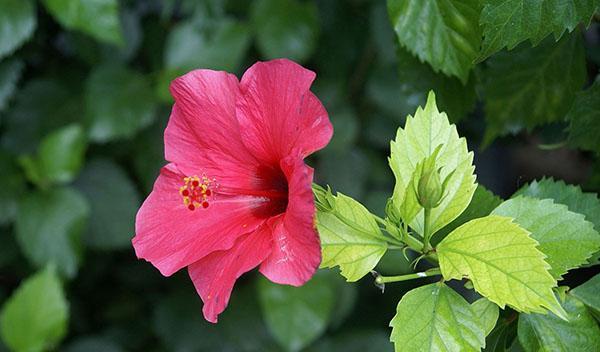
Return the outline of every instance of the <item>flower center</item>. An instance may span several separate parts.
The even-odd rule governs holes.
[[[199,208],[208,208],[214,192],[213,185],[214,180],[211,180],[205,176],[200,177],[196,176],[184,177],[184,185],[179,190],[180,195],[182,196],[184,205],[191,211],[193,211]]]

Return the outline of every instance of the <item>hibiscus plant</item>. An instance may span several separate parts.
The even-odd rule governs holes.
[[[568,332],[579,326],[585,326],[569,338],[572,345],[587,350],[600,347],[600,334],[591,311],[586,310],[585,303],[594,309],[594,301],[585,298],[593,293],[593,282],[573,290],[556,284],[569,270],[598,263],[600,246],[600,235],[585,217],[586,209],[566,197],[557,202],[551,200],[569,192],[582,193],[578,190],[548,179],[526,185],[505,202],[477,183],[472,153],[444,112],[438,112],[434,93],[430,92],[426,106],[407,118],[405,127],[399,129],[391,145],[389,163],[396,180],[394,191],[385,208],[386,218],[377,217],[357,201],[341,193],[335,193],[316,184],[314,190],[318,209],[317,222],[323,253],[322,267],[339,266],[342,275],[350,283],[372,273],[376,284],[383,290],[385,285],[408,280],[436,277],[438,282],[426,284],[408,292],[399,301],[396,314],[389,324],[392,328],[391,338],[398,351],[479,351],[486,346],[486,336],[496,333],[495,343],[504,337],[507,324],[518,318],[519,341],[528,349],[535,350],[550,342],[527,338],[528,334],[535,334],[540,325],[550,325]],[[382,276],[373,270],[386,252],[397,249],[413,259],[413,265],[428,269],[409,274],[392,276]],[[518,313],[518,317],[510,315],[505,322],[498,322],[500,310],[509,307]],[[471,303],[463,295],[470,297]]]

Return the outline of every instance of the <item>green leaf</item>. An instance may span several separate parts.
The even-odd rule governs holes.
[[[48,132],[79,120],[82,114],[79,99],[74,92],[70,92],[65,86],[56,80],[44,79],[34,79],[27,82],[25,86],[17,92],[15,104],[4,114],[3,126],[4,132],[0,141],[3,147],[15,154],[35,153],[39,142]]]
[[[8,347],[15,351],[39,352],[53,349],[62,339],[66,335],[68,322],[69,308],[60,280],[57,276],[53,266],[48,266],[43,270],[26,279],[5,303],[0,314],[0,332],[4,341]]]
[[[34,157],[28,156],[21,159],[24,168],[29,179],[33,182],[40,185],[57,184],[65,184],[71,182],[77,175],[83,163],[84,155],[87,144],[86,137],[82,127],[76,124],[73,124],[52,132],[41,141],[37,155]]]
[[[125,352],[117,343],[113,341],[108,338],[100,336],[86,336],[84,337],[78,337],[74,340],[69,343],[67,347],[63,348],[65,352]]]
[[[477,317],[478,316],[481,322],[481,325],[484,329],[485,336],[489,335],[496,325],[497,321],[499,317],[499,310],[497,305],[485,298],[481,298],[471,304],[471,308]]]
[[[551,289],[556,286],[556,281],[548,272],[549,266],[544,260],[544,254],[536,248],[537,242],[529,237],[529,233],[511,220],[513,219],[495,215],[491,215],[486,217],[472,220],[460,226],[447,236],[436,248],[443,277],[447,280],[469,278],[473,283],[475,290],[502,308],[507,304],[521,312],[533,312],[546,313],[544,307],[564,318],[565,314]]]
[[[458,77],[465,84],[467,80],[474,61],[478,54],[481,41],[481,32],[479,26],[479,15],[482,7],[479,0],[388,0],[388,10],[391,21],[400,43],[423,61],[428,62],[436,72],[442,70],[446,75]]]
[[[571,290],[569,293],[573,296],[598,313],[600,313],[600,295],[598,294],[600,291],[600,274],[598,274],[593,277],[583,284]]]
[[[222,345],[222,336],[216,326],[212,325],[204,320],[201,313],[201,302],[193,291],[177,291],[169,294],[156,303],[153,316],[153,330],[160,340],[164,348],[174,352],[201,351],[218,350]]]
[[[467,208],[453,221],[438,232],[436,236],[436,240],[438,243],[448,234],[461,225],[471,220],[489,215],[496,207],[502,203],[502,199],[488,190],[483,185],[479,184],[474,192],[473,197]]]
[[[23,62],[15,59],[13,59],[0,63],[0,113],[7,107],[10,100],[16,90],[16,86],[17,82],[21,76],[24,66]]]
[[[436,232],[458,217],[467,207],[476,189],[473,161],[473,153],[468,151],[466,140],[459,137],[454,125],[450,125],[447,115],[439,112],[436,106],[434,93],[430,92],[425,109],[418,108],[414,117],[408,115],[405,128],[398,128],[396,139],[391,142],[391,155],[389,163],[396,179],[396,183],[392,199],[393,207],[401,214],[405,200],[411,200],[413,191],[409,186],[418,163],[431,155],[438,146],[442,145],[436,161],[437,168],[441,168],[440,176],[442,180],[452,173],[445,190],[445,198],[439,206],[431,210],[430,222],[432,234]],[[423,233],[423,212],[421,208],[415,219],[409,225],[419,233]],[[409,217],[403,221],[412,221]]]
[[[327,275],[319,273],[303,286],[299,287],[285,286],[272,283],[264,278],[259,279],[258,288],[260,301],[264,318],[274,338],[288,351],[299,351],[319,337],[326,330],[335,301],[335,290]]]
[[[411,290],[403,296],[397,307],[397,313],[389,324],[393,328],[390,339],[395,345],[395,351],[479,351],[485,344],[485,332],[480,320],[472,309],[468,302],[452,289],[442,283],[434,283]]]
[[[318,209],[317,214],[317,228],[321,239],[322,257],[321,268],[340,266],[341,274],[350,282],[354,282],[366,275],[375,267],[387,249],[387,243],[374,217],[363,205],[351,198],[339,193],[335,197],[328,191],[326,197],[331,206],[330,210]]]
[[[295,0],[256,0],[251,9],[251,21],[256,35],[257,45],[264,59],[270,59],[286,57],[298,62],[302,62],[308,59],[316,48],[319,31],[319,25],[317,7],[313,2],[302,2]]]
[[[481,61],[505,47],[510,50],[523,41],[529,40],[535,45],[547,36],[553,32],[555,41],[559,39],[567,29],[570,33],[581,22],[588,26],[598,6],[598,0],[575,0],[566,2],[554,0],[485,0],[480,21],[483,28],[484,39],[479,59]]]
[[[80,176],[75,185],[89,201],[91,210],[87,230],[84,239],[87,245],[92,248],[109,250],[127,248],[131,247],[131,238],[135,231],[134,226],[134,219],[138,208],[141,203],[137,190],[125,172],[117,164],[105,159],[96,159],[89,162]]]
[[[489,144],[498,136],[517,133],[524,128],[531,129],[539,125],[563,119],[575,96],[585,82],[586,74],[584,51],[580,33],[576,33],[565,37],[556,43],[550,38],[534,48],[524,44],[510,52],[501,52],[490,59],[483,73],[483,85],[486,119],[488,124],[483,144]]]
[[[0,0],[0,26],[0,59],[9,55],[31,37],[37,25],[37,19],[35,5],[34,1],[28,0]]]
[[[573,103],[565,118],[570,122],[569,137],[569,142],[571,145],[581,149],[600,153],[600,142],[597,137],[600,131],[597,122],[600,118],[600,79],[596,79],[596,82],[589,88],[577,94]]]
[[[600,234],[594,230],[593,224],[585,220],[583,215],[569,211],[566,205],[556,204],[550,199],[537,199],[520,196],[506,201],[493,211],[492,214],[513,218],[515,222],[525,229],[531,232],[530,236],[539,243],[539,250],[547,256],[545,260],[550,266],[549,272],[554,278],[559,279],[569,270],[584,264],[591,255],[600,249]]]
[[[120,45],[124,45],[119,18],[119,8],[117,0],[96,0],[92,1],[80,0],[43,0],[44,5],[48,11],[60,24],[69,29],[81,31],[101,41]]]
[[[193,19],[182,22],[176,26],[170,31],[166,40],[164,62],[165,67],[159,78],[157,92],[161,100],[168,102],[172,100],[168,89],[171,81],[175,78],[193,69],[202,68],[234,72],[239,68],[250,44],[250,34],[248,26],[244,23],[232,19],[224,18],[214,21]]]
[[[393,351],[393,346],[389,340],[388,333],[385,331],[373,330],[362,328],[360,329],[353,329],[333,336],[329,336],[321,340],[313,346],[309,347],[305,352],[363,352],[367,351],[388,352]]]
[[[111,140],[131,137],[140,129],[152,123],[155,117],[156,103],[148,79],[141,74],[123,67],[106,65],[95,68],[87,79],[85,95],[86,109],[86,119],[89,130],[89,138],[96,142],[106,142]]]
[[[555,203],[564,204],[573,212],[583,214],[587,221],[594,223],[596,231],[600,231],[600,198],[594,193],[583,192],[579,186],[566,184],[564,181],[551,178],[544,178],[539,181],[535,180],[519,189],[512,197],[521,196],[519,195],[540,199],[549,198],[554,200]]]
[[[600,345],[600,329],[592,316],[586,309],[584,304],[567,294],[564,304],[563,305],[564,309],[567,313],[568,322],[551,313],[549,314],[523,314],[519,315],[518,332],[519,341],[526,352],[541,351],[595,351]]]
[[[18,202],[25,190],[25,180],[19,168],[9,155],[0,150],[0,168],[2,171],[0,174],[0,183],[3,187],[0,187],[0,225],[1,225],[11,222],[15,217],[17,213],[17,208]]]
[[[42,267],[50,263],[56,264],[59,273],[70,278],[75,277],[80,259],[81,243],[80,239],[89,211],[89,207],[84,197],[74,190],[67,188],[60,188],[45,192],[31,193],[20,202],[16,223],[16,237],[22,251],[29,261],[37,267]]]

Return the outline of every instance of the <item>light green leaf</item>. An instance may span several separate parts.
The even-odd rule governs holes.
[[[77,272],[80,259],[81,243],[80,239],[89,211],[89,207],[84,197],[73,189],[63,188],[49,191],[32,193],[25,197],[20,203],[16,223],[16,237],[22,251],[29,261],[37,267],[42,267],[50,263],[56,264],[59,273],[70,278],[74,277]]]
[[[7,107],[9,102],[16,90],[16,86],[17,82],[21,76],[24,66],[23,62],[15,59],[13,59],[0,63],[0,113]]]
[[[319,337],[326,330],[335,301],[335,294],[334,285],[324,273],[319,273],[304,285],[300,287],[287,286],[275,284],[264,278],[259,279],[258,288],[260,301],[264,318],[274,338],[288,351],[299,351]]]
[[[370,272],[377,264],[387,249],[387,243],[374,217],[365,207],[355,200],[340,193],[335,197],[328,191],[326,196],[332,208],[328,210],[318,209],[317,214],[317,226],[321,241],[323,259],[321,264],[321,268],[339,266],[342,274],[350,283],[358,280]]]
[[[170,31],[166,40],[164,55],[164,63],[165,67],[159,78],[157,92],[161,100],[168,102],[172,100],[168,89],[171,81],[177,77],[191,70],[201,68],[234,72],[239,68],[250,44],[250,31],[246,24],[232,19],[224,18],[212,21],[195,19],[182,22],[176,26]]]
[[[555,203],[564,204],[573,212],[583,214],[587,221],[594,223],[596,231],[600,231],[600,198],[594,193],[583,192],[579,186],[566,184],[564,181],[551,178],[544,178],[539,181],[535,180],[519,189],[512,197],[521,196],[519,195],[540,199],[549,198],[554,200]]]
[[[550,199],[537,199],[520,196],[506,201],[493,211],[492,214],[513,218],[515,222],[525,229],[531,232],[530,236],[539,243],[539,249],[547,256],[545,260],[550,266],[549,272],[554,278],[559,279],[569,270],[584,264],[591,255],[600,249],[600,234],[594,230],[593,224],[585,220],[583,215],[569,211],[566,205],[556,204]]]
[[[50,13],[60,24],[69,29],[81,31],[101,41],[120,45],[124,44],[119,17],[119,8],[117,0],[43,0],[43,4]]]
[[[135,232],[133,219],[141,202],[135,186],[124,171],[117,165],[109,160],[101,159],[94,159],[86,167],[74,185],[88,198],[91,209],[88,225],[84,240],[89,247],[108,250],[126,248],[131,246],[131,238]]]
[[[586,309],[584,304],[567,294],[563,307],[567,314],[568,322],[551,313],[549,314],[522,314],[519,316],[518,331],[518,338],[525,351],[529,352],[546,351],[562,351],[566,352],[577,351],[596,351],[600,345],[600,329],[592,316]]]
[[[316,4],[312,2],[302,2],[295,0],[256,0],[251,10],[251,20],[255,32],[258,47],[264,59],[272,59],[286,57],[299,62],[304,61],[310,57],[316,47],[319,31],[319,24]]]
[[[33,182],[39,185],[60,184],[65,184],[71,182],[77,175],[83,163],[84,155],[87,145],[86,137],[82,127],[76,124],[72,124],[57,130],[53,131],[42,140],[37,155],[33,157],[29,156],[24,157],[20,160],[24,168],[29,179]]]
[[[577,94],[573,103],[565,118],[570,121],[569,138],[569,142],[571,145],[581,149],[600,153],[600,142],[598,138],[600,131],[597,123],[600,119],[600,79],[597,78],[595,83],[589,88]]]
[[[390,340],[395,343],[395,351],[480,351],[485,344],[485,332],[480,320],[472,309],[468,302],[452,289],[442,283],[434,283],[411,290],[403,296],[397,307],[397,313],[389,324],[393,328]]]
[[[437,71],[441,71],[450,76],[456,76],[466,83],[474,61],[478,54],[481,41],[481,32],[479,26],[479,15],[482,8],[479,0],[388,0],[388,10],[391,21],[400,43],[423,61],[427,62]]]
[[[600,274],[598,274],[593,277],[583,284],[573,289],[569,292],[572,296],[578,299],[586,305],[598,313],[600,313]]]
[[[473,161],[473,153],[468,151],[466,140],[459,137],[454,125],[450,125],[447,115],[439,112],[436,106],[434,93],[430,92],[425,109],[419,108],[414,117],[408,116],[404,129],[398,129],[396,139],[391,144],[391,155],[389,162],[396,179],[396,183],[392,199],[393,206],[399,213],[402,209],[405,201],[412,190],[408,187],[418,163],[431,155],[438,146],[442,145],[436,164],[441,170],[440,175],[443,180],[453,171],[446,188],[445,197],[441,204],[431,211],[430,223],[432,233],[436,232],[458,217],[467,207],[476,189]],[[410,223],[411,227],[421,234],[423,230],[423,211],[421,210],[414,220]]]
[[[496,215],[491,215],[486,217],[472,220],[460,226],[447,236],[437,247],[437,252],[443,277],[447,280],[469,278],[473,283],[475,290],[502,308],[507,304],[521,312],[547,312],[542,307],[549,309],[562,317],[566,315],[553,294],[552,288],[556,286],[556,281],[548,272],[549,266],[544,260],[545,255],[536,248],[537,242],[530,237],[528,232],[515,223],[509,218]]]
[[[484,328],[485,336],[489,335],[496,325],[497,321],[499,317],[499,310],[497,305],[485,298],[481,298],[471,304],[471,307],[476,316],[480,319],[482,327]]]
[[[519,132],[523,128],[531,129],[539,125],[563,119],[575,96],[585,82],[586,74],[584,51],[580,33],[566,36],[556,44],[550,37],[534,49],[524,43],[513,51],[499,53],[489,60],[487,67],[483,73],[483,85],[486,119],[488,124],[483,144],[489,144],[498,136]]]
[[[505,47],[511,50],[518,44],[529,39],[534,45],[538,43],[552,32],[556,42],[566,30],[570,32],[582,21],[587,27],[598,5],[598,0],[575,0],[571,1],[547,0],[485,0],[480,21],[483,28],[484,39],[479,59],[480,61]]]
[[[25,280],[5,303],[0,314],[0,332],[3,340],[10,349],[19,352],[23,351],[34,352],[52,350],[62,339],[66,335],[68,322],[69,308],[61,283],[53,267],[49,266]]]
[[[96,142],[105,142],[116,139],[132,137],[139,129],[147,126],[154,120],[156,104],[153,92],[150,87],[150,83],[146,77],[141,74],[123,67],[106,65],[95,68],[86,81],[85,99],[86,105],[86,120],[89,130],[89,138]]]
[[[453,221],[438,232],[434,242],[439,243],[442,239],[459,226],[471,220],[489,215],[496,207],[502,203],[502,199],[488,190],[480,184],[478,184],[471,201],[466,209]]]
[[[31,0],[0,0],[0,59],[9,55],[31,37],[37,25],[37,18],[35,6],[35,2]]]

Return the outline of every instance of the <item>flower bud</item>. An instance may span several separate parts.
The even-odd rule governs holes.
[[[445,196],[446,185],[454,171],[447,175],[445,179],[442,181],[440,172],[441,168],[436,168],[436,158],[442,146],[440,144],[430,156],[418,164],[414,174],[415,191],[419,204],[424,208],[431,209],[440,205]]]

